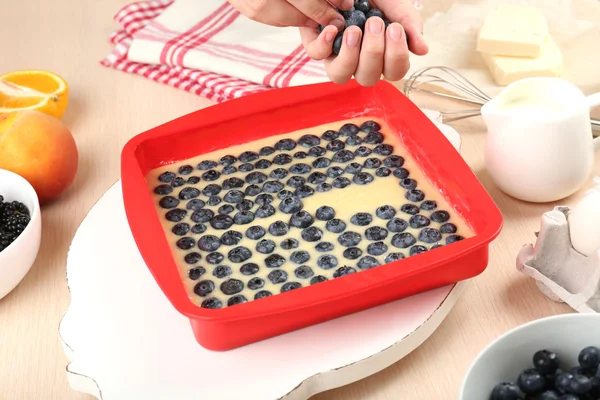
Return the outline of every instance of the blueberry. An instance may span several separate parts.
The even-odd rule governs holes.
[[[429,226],[430,222],[430,220],[426,217],[422,215],[418,214],[417,215],[413,215],[409,220],[409,224],[412,228],[417,229],[423,228],[424,227]]]
[[[591,378],[595,376],[596,369],[586,369],[580,366],[575,366],[569,370],[570,373],[574,375],[582,375],[586,376],[589,378]]]
[[[320,144],[320,140],[319,137],[311,134],[305,134],[307,135],[303,135],[298,141],[298,145],[299,144],[303,147],[309,148],[313,146],[316,146]]]
[[[248,172],[253,170],[254,168],[255,167],[251,164],[249,163],[245,163],[239,166],[239,171],[244,172]]]
[[[421,190],[415,189],[411,189],[413,190],[410,190],[406,193],[405,198],[410,201],[416,202],[420,202],[424,199],[425,195]]]
[[[438,207],[437,202],[433,200],[426,200],[422,202],[420,206],[421,209],[429,211],[434,210]]]
[[[328,221],[334,218],[335,216],[335,211],[332,207],[328,206],[322,206],[317,209],[315,214],[317,219],[321,220],[322,221]]]
[[[365,270],[373,268],[380,265],[379,261],[373,257],[371,256],[365,256],[360,259],[357,265],[360,269]]]
[[[262,156],[267,156],[272,154],[276,151],[275,150],[273,147],[269,146],[264,146],[266,147],[261,148],[259,152],[259,155]]]
[[[364,168],[371,169],[376,169],[380,168],[382,164],[381,160],[377,158],[371,157],[372,158],[367,158],[363,164]]]
[[[224,167],[222,171],[222,174],[225,175],[229,175],[233,174],[237,172],[237,168],[235,166],[231,165],[230,166]]]
[[[362,250],[356,247],[351,247],[344,250],[343,255],[346,259],[353,260],[357,259],[363,254]]]
[[[363,139],[360,137],[356,135],[355,135],[347,138],[345,143],[349,146],[356,146],[362,143]]]
[[[423,253],[429,250],[425,247],[421,245],[415,245],[410,248],[409,255],[411,256]]]
[[[241,241],[243,237],[241,233],[236,231],[231,230],[226,232],[222,235],[220,240],[223,245],[231,246],[236,245]]]
[[[388,232],[386,229],[379,227],[378,228],[377,226],[366,229],[365,233],[365,237],[369,240],[374,241],[379,241],[383,240],[388,236]]]
[[[350,220],[351,223],[358,226],[365,226],[369,225],[372,221],[372,216],[368,213],[360,212],[353,215]]]
[[[202,179],[205,181],[213,181],[217,180],[220,176],[221,175],[218,171],[212,170],[211,170],[204,172],[202,175]]]
[[[377,208],[375,213],[377,217],[378,217],[385,220],[389,220],[393,218],[396,214],[396,211],[393,206],[389,205],[384,205]]]
[[[322,230],[314,226],[312,226],[302,230],[301,235],[302,239],[303,239],[308,242],[314,242],[319,241],[322,237],[323,233]]]
[[[457,228],[454,224],[450,223],[445,223],[440,227],[440,231],[444,234],[450,234],[455,233],[457,232]]]
[[[555,387],[559,392],[564,393],[568,392],[570,382],[574,379],[574,375],[568,372],[564,372],[558,375],[557,376],[555,382]]]
[[[221,243],[220,239],[216,236],[212,235],[205,235],[200,238],[197,243],[199,248],[204,251],[211,252],[215,251],[216,250],[220,247]]]
[[[262,206],[261,206],[256,210],[255,215],[258,218],[267,218],[275,214],[276,212],[275,208],[271,205],[270,204]]]
[[[267,176],[263,173],[259,171],[254,171],[245,176],[245,181],[249,184],[259,184],[264,182],[267,180]]]
[[[263,191],[269,193],[276,193],[284,189],[284,185],[280,182],[276,181],[268,181],[264,183],[263,187]]]
[[[392,172],[389,168],[385,167],[381,167],[377,169],[375,174],[379,177],[385,177],[389,176]]]
[[[364,138],[363,143],[372,144],[379,144],[383,142],[384,138],[382,134],[380,132],[376,131],[371,131],[373,132],[368,133],[366,137]]]
[[[175,173],[171,172],[165,172],[160,175],[159,174],[158,180],[162,182],[168,183],[175,179],[176,175]]]
[[[288,164],[292,162],[292,157],[287,154],[277,154],[273,159],[273,164],[280,165],[284,165]]]
[[[358,134],[359,132],[359,127],[356,125],[352,123],[347,123],[342,126],[339,131],[340,135],[345,136],[353,136]]]
[[[247,261],[252,256],[252,252],[247,248],[243,246],[239,246],[229,251],[227,256],[230,261],[236,263],[241,263]]]
[[[206,209],[199,209],[201,210],[194,211],[190,217],[193,222],[200,223],[204,223],[208,222],[214,217],[214,213],[212,210]]]
[[[349,179],[345,177],[341,176],[336,178],[332,181],[332,186],[336,188],[342,189],[350,185],[351,183],[350,179]]]
[[[343,266],[339,268],[333,273],[333,278],[337,278],[355,273],[356,273],[356,269],[353,268],[348,266]]]
[[[306,251],[301,250],[297,251],[294,251],[290,256],[290,261],[291,261],[296,264],[303,264],[310,260],[310,254]]]
[[[364,13],[365,15],[369,10],[369,4],[368,0],[355,0],[354,4],[354,8]]]
[[[337,152],[333,155],[332,160],[333,162],[340,163],[346,163],[353,160],[354,159],[354,155],[355,154],[348,150],[344,149]]]
[[[313,224],[314,220],[314,219],[311,214],[306,211],[302,210],[301,210],[292,215],[290,219],[290,225],[295,227],[298,228],[306,228]]]
[[[185,184],[185,180],[181,177],[176,177],[171,183],[172,187],[179,187],[184,185]]]
[[[520,373],[517,380],[517,383],[520,389],[526,394],[536,394],[542,391],[546,384],[544,376],[537,370],[533,368],[529,368]]]
[[[234,211],[234,207],[228,204],[224,204],[226,205],[223,205],[217,210],[219,214],[229,214]]]
[[[222,189],[220,185],[216,184],[210,184],[208,185],[202,189],[202,193],[206,196],[218,195],[220,193]]]
[[[174,222],[180,222],[187,215],[187,211],[180,209],[172,209],[165,214],[165,218],[169,221]]]
[[[187,264],[194,264],[200,261],[202,258],[201,254],[197,252],[192,252],[185,255],[184,259]]]
[[[333,244],[329,242],[320,242],[315,246],[315,250],[319,251],[320,252],[328,252],[333,250],[334,248]]]
[[[259,270],[259,266],[257,264],[253,263],[246,263],[239,269],[242,274],[247,276],[256,274]]]
[[[373,256],[378,256],[382,255],[387,252],[388,248],[389,247],[382,242],[380,241],[378,242],[372,243],[368,245],[367,249],[367,253]]]
[[[284,151],[286,151],[293,150],[296,146],[297,145],[295,141],[291,139],[282,139],[276,142],[274,146],[275,150]]]
[[[270,178],[275,179],[281,179],[285,178],[288,174],[288,172],[286,169],[282,168],[276,168],[269,174]]]
[[[431,218],[434,222],[443,223],[447,222],[450,218],[450,216],[448,212],[441,210],[437,211],[435,211],[431,214]]]
[[[359,129],[360,131],[368,133],[374,131],[378,131],[382,128],[381,127],[378,123],[372,120],[368,120],[361,124],[361,125]]]
[[[275,248],[275,244],[272,240],[266,239],[261,239],[257,244],[255,248],[257,252],[264,254],[269,254],[273,252]]]
[[[229,266],[221,265],[216,267],[213,271],[213,276],[214,276],[219,279],[224,278],[232,274],[232,270]]]
[[[305,184],[306,183],[306,179],[302,177],[298,176],[293,176],[285,183],[289,186],[295,189]]]
[[[331,178],[336,178],[343,174],[345,172],[344,171],[341,167],[337,166],[335,166],[328,168],[328,170],[326,171],[326,175]]]
[[[253,184],[247,186],[244,193],[247,196],[253,197],[258,195],[262,192],[262,188],[257,185]]]
[[[339,233],[343,232],[346,228],[346,223],[339,219],[335,218],[328,221],[325,226],[327,230],[333,233]]]
[[[211,206],[219,205],[218,204],[222,201],[220,197],[215,195],[211,196],[210,196],[207,203]]]
[[[325,155],[326,153],[326,149],[320,146],[314,146],[310,148],[308,152],[308,155],[312,157],[320,157]]]
[[[313,161],[312,166],[315,168],[324,168],[328,167],[331,163],[331,162],[332,161],[327,158],[323,157],[319,157]]]
[[[382,19],[384,18],[383,14],[380,10],[373,8],[369,10],[365,15],[367,19],[373,17],[378,17]]]
[[[341,49],[343,41],[343,31],[340,31],[336,36],[334,40],[332,48],[332,52],[338,56]]]
[[[253,240],[258,240],[262,238],[266,233],[265,229],[263,227],[259,226],[250,226],[246,231],[246,237]]]
[[[258,292],[257,292],[254,298],[256,300],[264,298],[271,296],[272,296],[272,293],[266,290],[262,290]]]
[[[303,151],[298,151],[294,153],[293,157],[297,159],[304,159],[308,157],[308,153],[307,153]]]
[[[312,167],[307,164],[303,163],[293,164],[289,169],[290,173],[295,174],[305,174],[311,171]]]
[[[254,290],[260,289],[261,288],[265,285],[265,281],[262,279],[258,277],[255,277],[249,280],[247,285],[249,289]]]
[[[179,249],[186,250],[188,250],[192,248],[196,245],[196,240],[190,237],[184,237],[177,240],[176,245]]]
[[[399,248],[408,248],[414,245],[417,242],[416,238],[410,233],[407,232],[403,233],[399,233],[394,235],[391,240],[391,244],[396,247]]]
[[[172,231],[175,235],[179,236],[183,236],[189,232],[190,228],[189,224],[185,223],[179,223],[175,225],[174,225],[172,229]]]
[[[179,204],[179,200],[172,196],[165,196],[160,199],[159,204],[162,208],[169,209],[175,208]]]
[[[515,383],[504,382],[495,386],[492,391],[491,395],[490,400],[525,400],[526,396]]]
[[[287,292],[293,290],[301,288],[302,286],[300,283],[296,282],[288,282],[283,285],[281,289],[281,293]]]
[[[302,279],[306,279],[311,278],[314,274],[313,270],[309,267],[305,265],[303,265],[298,267],[294,270],[294,274],[297,278]]]
[[[311,278],[310,283],[312,285],[319,283],[324,282],[328,280],[327,278],[321,275],[318,275]]]
[[[206,261],[209,263],[214,265],[219,264],[224,260],[224,256],[221,253],[217,252],[212,252],[214,253],[209,253],[206,257]]]
[[[327,130],[322,134],[321,138],[326,141],[331,141],[337,139],[340,135],[339,133],[333,130]]]
[[[400,186],[408,190],[413,190],[416,188],[417,184],[417,183],[415,180],[408,178],[404,179],[403,178],[400,182]],[[408,193],[406,194],[407,198],[408,198]],[[416,200],[419,201],[421,200]]]
[[[391,220],[386,224],[386,228],[390,231],[395,233],[399,233],[402,232],[407,229],[409,225],[407,224],[409,223],[404,220],[399,218],[395,218]]]
[[[385,262],[388,263],[394,262],[405,258],[404,254],[398,252],[394,252],[388,254],[385,259]]]
[[[287,214],[292,214],[297,212],[301,210],[303,206],[303,205],[300,199],[296,197],[290,197],[281,201],[279,205],[279,210]]]
[[[227,156],[223,156],[220,160],[219,163],[224,166],[228,166],[234,164],[237,160],[237,158],[235,156],[231,155],[225,155]]]
[[[280,191],[277,196],[280,200],[283,200],[291,198],[294,196],[294,193],[288,190],[284,189],[285,190]]]
[[[265,169],[269,168],[272,164],[272,162],[266,159],[261,159],[255,162],[254,166],[257,169]]]
[[[257,204],[262,205],[260,206],[268,205],[273,202],[274,199],[272,195],[270,194],[263,193],[263,194],[258,195],[255,200]]]
[[[410,215],[415,215],[419,213],[420,209],[416,205],[412,204],[405,204],[401,206],[400,211]]]
[[[342,246],[347,247],[353,247],[357,245],[362,239],[360,235],[360,234],[351,231],[347,231],[338,236],[338,241]]]
[[[338,265],[338,261],[336,257],[332,255],[328,254],[320,256],[317,260],[317,265],[321,268],[325,270],[328,270],[333,268],[337,266]]]
[[[539,350],[534,354],[533,359],[533,366],[539,371],[544,374],[549,374],[553,373],[558,369],[560,361],[556,353],[548,350]]]
[[[217,215],[210,221],[210,225],[215,229],[221,230],[228,229],[233,225],[234,221],[234,219],[227,215]]]
[[[166,195],[170,194],[173,190],[172,186],[164,184],[158,186],[154,189],[154,193],[160,195]]]
[[[393,175],[397,178],[401,180],[407,179],[410,174],[410,172],[405,168],[398,168],[393,171]],[[416,181],[415,183],[415,188],[416,186]]]
[[[402,167],[405,161],[403,157],[396,155],[390,155],[384,159],[383,163],[386,167],[393,168],[397,168]]]
[[[357,148],[354,153],[356,157],[368,157],[372,152],[373,151],[369,148],[365,146],[361,146]]]
[[[440,231],[436,229],[430,228],[424,228],[419,234],[419,239],[421,242],[428,243],[435,243],[441,240],[442,239],[442,235]]]
[[[288,276],[287,272],[279,269],[277,269],[270,272],[269,273],[267,277],[271,283],[276,284],[282,283],[286,281],[288,277]]]
[[[286,238],[288,239],[284,239],[280,244],[280,247],[285,250],[289,250],[294,249],[299,247],[299,243],[298,240],[291,238]]]
[[[214,161],[209,160],[205,160],[201,162],[197,165],[197,169],[205,171],[210,170],[216,167],[217,167],[218,164]]]
[[[373,175],[370,174],[366,172],[362,172],[355,174],[352,180],[355,183],[359,185],[365,185],[372,182],[374,179]]]
[[[211,293],[215,288],[215,283],[210,280],[205,280],[198,282],[194,287],[194,293],[198,295],[199,296],[204,297]]]
[[[200,182],[201,178],[196,176],[192,176],[188,178],[187,183],[190,184],[196,184]]]
[[[237,203],[243,200],[245,196],[245,195],[242,191],[235,189],[228,191],[223,198],[225,202],[232,203]]]
[[[350,163],[346,166],[345,171],[346,172],[350,174],[355,174],[359,173],[362,169],[362,167],[359,163],[353,162],[351,163]]]
[[[386,144],[378,144],[373,150],[373,152],[380,155],[385,156],[391,155],[393,151],[393,146]]]
[[[227,306],[232,306],[240,304],[245,303],[248,301],[246,297],[240,294],[232,296],[227,302]]]
[[[327,192],[331,190],[332,190],[333,186],[325,182],[322,182],[316,186],[316,191],[319,192]]]
[[[200,278],[206,271],[203,267],[194,267],[196,268],[191,268],[188,272],[188,278],[192,280],[196,280]]]
[[[217,309],[222,308],[223,304],[220,299],[214,298],[210,298],[205,300],[201,303],[201,307],[209,309]]]
[[[279,220],[272,223],[271,224],[268,229],[269,233],[274,236],[282,236],[288,233],[289,230],[288,225],[284,222]]]
[[[250,200],[242,200],[242,201],[236,204],[236,208],[240,211],[246,211],[250,210],[254,206],[254,202]]]
[[[583,349],[580,353],[578,357],[579,364],[584,368],[589,369],[593,369],[597,368],[600,363],[600,349],[594,346],[590,346]]]
[[[307,181],[311,184],[315,184],[315,185],[326,181],[327,177],[326,175],[320,172],[316,171],[315,171],[308,176]]]
[[[446,244],[450,244],[464,239],[462,236],[458,235],[451,235],[446,238]]]
[[[343,141],[336,139],[334,140],[333,140],[327,144],[326,149],[333,152],[337,152],[344,149],[345,148],[345,144]]]
[[[260,157],[259,156],[256,152],[250,151],[245,151],[239,155],[239,160],[244,163],[249,162],[251,162],[256,160]]]
[[[295,190],[294,194],[298,197],[301,198],[305,198],[311,196],[315,193],[315,190],[311,187],[307,185],[303,185]]]

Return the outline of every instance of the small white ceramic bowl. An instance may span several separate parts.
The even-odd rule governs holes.
[[[476,358],[468,370],[460,391],[459,400],[488,400],[495,385],[505,381],[515,382],[519,373],[524,369],[533,367],[532,357],[536,351],[546,349],[556,352],[561,361],[561,367],[570,369],[578,364],[578,356],[580,351],[587,346],[595,346],[600,347],[600,314],[592,313],[574,313],[554,316],[537,320],[518,327],[506,333],[487,346]]]
[[[20,201],[29,209],[31,216],[31,221],[15,241],[0,253],[0,300],[14,289],[22,280],[28,272],[33,264],[39,251],[42,227],[41,226],[41,215],[38,197],[33,187],[22,177],[12,172],[6,170],[0,169],[0,195],[3,195],[5,201]]]

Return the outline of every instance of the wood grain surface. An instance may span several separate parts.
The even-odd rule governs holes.
[[[42,208],[43,232],[41,249],[37,261],[22,283],[10,294],[0,301],[0,400],[91,400],[89,396],[72,391],[68,385],[65,372],[66,360],[57,332],[58,325],[70,302],[65,279],[65,260],[70,243],[78,226],[99,197],[119,178],[120,150],[128,139],[140,132],[211,104],[208,100],[134,76],[101,67],[98,61],[111,50],[107,37],[117,25],[112,22],[113,14],[127,2],[123,0],[49,0],[0,0],[0,73],[23,69],[45,69],[60,73],[70,83],[71,101],[63,120],[73,132],[80,152],[80,169],[74,185],[57,201]],[[513,327],[538,318],[571,311],[567,306],[549,301],[536,288],[534,283],[516,271],[515,258],[520,247],[535,240],[534,232],[538,229],[542,213],[552,208],[555,204],[540,205],[523,203],[501,193],[493,184],[483,168],[484,125],[480,117],[453,124],[463,138],[463,155],[499,206],[505,218],[504,230],[491,247],[489,268],[472,282],[452,312],[428,341],[406,358],[377,374],[354,384],[317,395],[314,400],[393,400],[455,399],[466,369],[480,350],[492,340]],[[432,108],[452,107],[433,98],[416,98],[420,106]],[[556,204],[572,204],[581,196],[577,194]],[[600,161],[597,160],[595,172],[600,174]]]

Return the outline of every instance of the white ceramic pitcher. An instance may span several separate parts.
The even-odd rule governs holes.
[[[600,138],[593,139],[591,126],[590,109],[600,105],[600,93],[586,97],[580,89],[567,81],[557,78],[536,77],[523,79],[508,86],[497,96],[483,106],[481,112],[488,129],[485,147],[485,165],[496,185],[505,193],[519,199],[532,202],[550,202],[560,200],[573,194],[583,186],[591,174],[594,164],[594,152],[600,148]]]

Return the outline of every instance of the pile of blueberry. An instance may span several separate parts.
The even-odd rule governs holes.
[[[24,230],[30,221],[30,213],[27,207],[22,203],[17,201],[7,202],[4,201],[4,197],[0,194],[0,252],[2,251],[15,241]]]
[[[368,0],[355,0],[354,5],[351,9],[346,11],[342,10],[338,10],[345,20],[345,28],[338,33],[333,43],[333,53],[338,55],[341,49],[343,39],[344,29],[353,26],[357,26],[364,32],[365,25],[368,18],[375,17],[383,18],[386,29],[391,22],[384,16],[381,10],[371,6]],[[319,25],[318,28],[318,32],[321,33],[325,26]]]
[[[526,369],[520,373],[515,382],[503,382],[494,387],[490,399],[497,400],[600,400],[600,349],[590,345],[581,350],[578,356],[578,365],[574,366],[568,370],[564,368],[559,357],[555,352],[548,350],[538,350],[533,357],[533,368]]]

